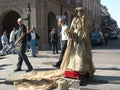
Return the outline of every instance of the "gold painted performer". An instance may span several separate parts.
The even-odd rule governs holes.
[[[56,80],[60,78],[63,78],[64,80],[64,73],[67,71],[75,71],[80,72],[78,73],[85,75],[83,74],[87,74],[90,76],[88,77],[93,77],[93,75],[95,71],[95,69],[93,65],[92,59],[91,48],[90,41],[89,30],[87,30],[86,19],[85,15],[84,14],[83,8],[79,7],[75,9],[76,11],[76,18],[75,16],[72,22],[69,30],[66,30],[66,34],[67,33],[69,37],[66,50],[61,64],[60,69],[56,70],[46,71],[35,72],[27,73],[15,79],[16,80],[15,85],[19,87],[22,86],[26,86],[24,87],[30,88],[31,86],[37,90],[51,90],[51,88],[59,86],[59,85],[55,83]],[[27,82],[25,82],[24,83],[24,79],[27,79]],[[61,90],[65,90],[67,89],[63,89]],[[35,81],[33,82],[30,80]],[[28,81],[29,81],[30,81],[29,84]],[[35,82],[36,81],[38,81],[39,82]],[[22,78],[23,80],[21,80]]]
[[[87,74],[90,76],[88,77],[93,77],[93,75],[95,71],[95,69],[93,65],[92,58],[91,48],[90,39],[90,34],[88,28],[87,29],[86,17],[84,13],[84,11],[82,7],[79,7],[75,9],[76,11],[76,17],[74,17],[74,19],[72,21],[71,26],[69,31],[67,31],[69,38],[68,42],[71,43],[71,47],[68,64],[67,66],[67,70],[70,71],[76,71],[83,75]]]

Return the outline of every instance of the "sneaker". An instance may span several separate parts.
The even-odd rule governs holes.
[[[15,69],[14,72],[22,71],[22,69]]]

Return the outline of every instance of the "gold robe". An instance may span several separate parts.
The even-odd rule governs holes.
[[[90,37],[89,32],[86,27],[87,27],[86,22],[85,24],[86,19],[85,21],[86,17],[84,16],[80,17],[75,17],[72,22],[70,29],[70,31],[69,30],[68,34],[70,33],[70,35],[69,35],[71,40],[68,41],[71,43],[71,47],[69,60],[67,67],[67,71],[68,70],[78,71],[79,73],[84,74],[89,73],[89,76],[92,77],[93,77],[93,76],[95,69],[93,65],[92,59],[91,48],[90,41]]]

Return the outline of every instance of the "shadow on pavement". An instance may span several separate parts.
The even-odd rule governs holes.
[[[38,68],[33,70],[37,71],[44,71],[55,70],[55,68]]]
[[[58,58],[58,56],[54,55],[39,55],[36,57],[29,56],[27,57],[38,58]]]
[[[0,84],[4,84],[6,79],[4,78],[0,78]]]
[[[87,86],[87,85],[100,85],[100,84],[115,84],[115,85],[120,85],[120,76],[116,76],[115,73],[117,73],[118,71],[120,71],[120,68],[114,68],[114,67],[113,68],[96,68],[97,70],[102,70],[103,71],[103,70],[107,72],[104,72],[105,75],[95,75],[94,78],[89,78],[84,80],[81,80],[81,82],[80,82],[81,86]],[[107,73],[109,73],[108,70],[111,72],[111,71],[114,71],[114,74],[112,75],[110,74],[110,75],[108,74]],[[106,74],[105,73],[106,73]],[[82,89],[81,89],[82,90]],[[84,89],[83,89],[84,90]],[[88,89],[89,90],[89,89]]]
[[[108,82],[112,84],[113,82],[116,83],[120,83],[120,76],[101,76],[97,75],[95,76],[96,80],[99,79],[102,81],[106,80]]]
[[[4,67],[12,65],[13,64],[4,64],[0,65],[0,70],[6,69],[2,67]]]
[[[41,64],[51,65],[55,64],[55,62],[45,62]]]
[[[109,70],[120,71],[120,68],[97,68],[95,69],[102,70]]]
[[[103,76],[95,75],[94,78],[92,78],[88,79],[90,78],[81,80],[80,85],[81,86],[93,85],[102,84],[114,84],[119,85],[120,83],[120,77],[116,76]]]
[[[3,59],[7,58],[8,57],[0,56],[0,60]]]

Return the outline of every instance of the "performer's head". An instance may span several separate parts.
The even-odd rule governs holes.
[[[84,11],[82,7],[79,7],[75,8],[76,15],[78,16],[82,16],[84,13]]]

